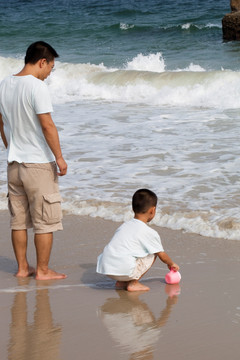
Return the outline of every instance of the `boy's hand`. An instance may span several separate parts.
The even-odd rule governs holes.
[[[170,266],[169,264],[168,267],[170,271],[171,269],[175,271],[179,271],[179,267],[180,268],[176,263],[174,263]]]

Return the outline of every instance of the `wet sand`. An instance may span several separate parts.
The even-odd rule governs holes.
[[[64,216],[64,231],[56,233],[51,259],[51,266],[55,271],[65,272],[68,276],[66,280],[50,281],[37,281],[33,278],[19,280],[14,276],[16,265],[10,241],[9,221],[7,212],[0,212],[1,242],[0,271],[0,303],[1,331],[0,344],[1,360],[33,360],[37,359],[58,360],[95,360],[99,359],[110,360],[150,359],[211,360],[239,359],[240,305],[240,242],[202,237],[197,235],[157,228],[161,236],[164,248],[179,265],[182,278],[179,286],[165,285],[164,278],[168,268],[158,260],[144,278],[143,282],[151,288],[149,292],[131,294],[125,291],[116,291],[113,281],[95,273],[96,258],[120,224],[96,218],[71,216]],[[33,243],[33,233],[29,231],[29,259],[31,264],[35,266],[35,251]]]

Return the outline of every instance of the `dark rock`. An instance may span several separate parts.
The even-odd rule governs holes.
[[[236,11],[229,14],[226,14],[222,20],[222,25],[223,39],[231,41],[232,40],[240,40],[240,11]]]
[[[232,40],[240,40],[240,0],[231,0],[230,3],[231,10],[232,12],[228,14],[225,15],[222,20],[222,25],[223,39],[231,41]]]
[[[231,11],[234,12],[240,11],[240,0],[232,0],[230,1]]]

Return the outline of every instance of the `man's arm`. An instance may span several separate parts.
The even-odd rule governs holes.
[[[4,132],[4,125],[3,123],[2,116],[0,113],[0,132],[2,140],[6,149],[8,146],[7,140]]]
[[[49,146],[55,157],[56,161],[57,164],[60,171],[58,175],[62,176],[66,174],[67,172],[67,164],[64,159],[62,155],[59,139],[58,132],[56,127],[53,121],[50,113],[47,113],[43,114],[39,114],[37,115],[41,125],[44,136]]]

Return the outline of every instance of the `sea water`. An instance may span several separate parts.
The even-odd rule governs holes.
[[[157,225],[205,235],[240,240],[239,192],[240,152],[239,138],[240,130],[240,42],[223,42],[221,20],[226,13],[230,12],[230,1],[201,0],[197,1],[115,0],[96,1],[92,0],[24,1],[10,0],[0,2],[0,80],[22,68],[26,48],[32,41],[41,40],[49,42],[59,54],[54,71],[47,80],[54,107],[53,117],[58,129],[64,156],[68,164],[68,175],[59,179],[64,211],[71,214],[97,216],[115,221],[123,221],[131,218],[131,198],[134,191],[142,187],[150,188],[157,193],[159,201],[157,214],[153,222]],[[6,209],[6,153],[0,144],[0,209]]]

